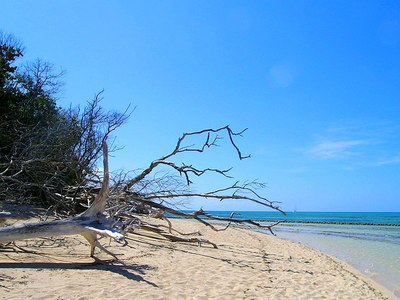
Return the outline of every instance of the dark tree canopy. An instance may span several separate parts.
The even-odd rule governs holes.
[[[95,164],[101,154],[102,141],[114,130],[124,122],[126,118],[124,114],[104,112],[100,106],[101,93],[97,94],[84,108],[71,108],[63,109],[57,106],[57,94],[61,86],[61,80],[62,72],[55,73],[52,65],[38,59],[34,62],[16,66],[16,59],[23,57],[23,49],[20,43],[11,36],[0,35],[0,201],[11,200],[17,203],[33,203],[56,209],[62,207],[63,213],[73,213],[84,209],[80,201],[68,201],[77,197],[76,187],[95,177]]]
[[[15,66],[15,60],[23,56],[23,50],[21,45],[11,36],[0,35],[0,143],[0,154],[3,159],[10,157],[15,142],[23,132],[33,127],[37,127],[41,129],[54,122],[58,116],[59,111],[56,105],[54,90],[53,88],[59,86],[59,75],[52,74],[52,66],[39,60],[31,64],[20,67]]]
[[[22,47],[18,41],[10,35],[5,35],[0,32],[0,86],[2,90],[2,94],[8,86],[7,84],[12,80],[14,75],[17,68],[16,66],[13,66],[14,61],[19,57],[23,56],[23,51]]]

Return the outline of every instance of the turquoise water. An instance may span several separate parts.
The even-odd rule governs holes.
[[[266,224],[272,221],[285,221],[275,227],[275,233],[279,237],[299,242],[345,261],[369,277],[385,287],[400,299],[400,213],[380,213],[370,212],[366,213],[354,212],[337,213],[325,212],[296,212],[289,213],[285,216],[275,212],[252,212],[248,211],[239,213],[236,218],[257,220],[261,223]],[[229,217],[230,212],[218,211],[212,211],[211,214],[222,217]]]
[[[366,224],[389,225],[396,225],[400,226],[400,212],[289,212],[285,215],[278,212],[247,211],[246,211],[237,212],[236,218],[249,219],[263,221],[267,220],[276,221],[283,221],[301,223],[341,223],[345,224],[349,223],[354,224]],[[229,211],[211,211],[208,213],[218,216],[225,217],[229,217],[230,213]]]

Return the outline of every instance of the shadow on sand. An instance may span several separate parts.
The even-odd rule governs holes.
[[[123,276],[130,280],[141,281],[158,288],[159,286],[154,283],[147,280],[140,275],[145,275],[145,271],[155,269],[148,265],[138,265],[134,264],[130,265],[125,265],[121,263],[110,260],[96,260],[91,263],[75,263],[53,262],[31,262],[33,263],[20,262],[0,263],[0,269],[12,268],[15,269],[53,269],[55,270],[60,269],[83,270],[93,270],[106,271],[118,274]]]

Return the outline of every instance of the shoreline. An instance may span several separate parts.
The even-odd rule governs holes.
[[[105,253],[95,253],[102,262],[88,257],[88,244],[78,236],[62,237],[52,240],[32,240],[18,242],[17,245],[28,251],[36,252],[0,252],[0,287],[2,299],[18,299],[22,298],[41,299],[108,299],[125,299],[133,296],[138,299],[316,299],[324,297],[328,299],[395,299],[386,289],[346,263],[319,251],[302,244],[242,228],[229,228],[225,231],[215,232],[195,222],[173,219],[173,224],[179,231],[188,232],[200,230],[205,238],[218,244],[218,250],[206,245],[200,246],[192,244],[169,242],[148,232],[139,231],[135,234],[128,234],[129,247],[125,247],[111,242],[110,250],[123,254],[119,263],[111,262]],[[102,245],[108,245],[106,239],[101,239]]]
[[[393,230],[388,227],[362,226],[324,225],[303,225],[299,224],[292,228],[283,226],[276,230],[277,235],[282,238],[301,243],[311,248],[316,249],[326,254],[334,257],[351,266],[360,272],[365,276],[382,286],[395,296],[400,297],[399,283],[400,277],[400,262],[398,258],[399,245],[398,240],[400,236]]]
[[[351,273],[355,274],[361,278],[369,285],[378,290],[385,296],[391,299],[397,299],[395,295],[383,285],[362,273],[362,272],[351,265],[335,257],[330,255],[323,252],[322,253],[338,263],[342,265]],[[317,249],[311,248],[315,251]]]
[[[277,238],[297,244],[309,249],[309,250],[319,252],[336,263],[340,265],[349,272],[357,276],[364,281],[373,288],[379,291],[386,297],[390,299],[397,299],[395,295],[391,291],[381,284],[375,280],[369,277],[353,266],[351,264],[340,259],[323,251],[317,249],[307,245],[299,241],[295,241],[290,239],[278,237]]]

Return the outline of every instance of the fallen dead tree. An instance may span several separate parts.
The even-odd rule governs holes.
[[[109,191],[108,151],[106,141],[103,144],[103,155],[104,175],[101,189],[98,195],[88,210],[77,216],[65,219],[52,221],[24,224],[0,228],[0,242],[3,243],[26,239],[63,235],[73,235],[80,234],[90,243],[90,256],[94,255],[95,246],[115,257],[115,255],[101,245],[98,241],[98,235],[109,237],[117,241],[123,241],[125,236],[113,228],[113,222],[104,215],[104,211]]]
[[[135,224],[140,224],[140,219],[135,215],[138,207],[169,223],[169,233],[171,233],[171,224],[168,219],[169,216],[195,220],[216,231],[223,230],[233,223],[247,224],[265,229],[273,234],[272,228],[280,222],[273,222],[266,225],[252,220],[237,218],[237,214],[233,213],[228,217],[218,217],[208,213],[201,209],[189,213],[178,209],[176,203],[180,203],[182,199],[200,198],[205,200],[214,199],[221,201],[242,200],[253,202],[285,214],[279,207],[277,202],[270,201],[257,192],[264,187],[264,184],[254,181],[241,184],[238,180],[229,186],[205,192],[194,192],[188,188],[193,182],[193,177],[199,177],[211,173],[232,179],[228,172],[232,169],[198,168],[190,164],[183,163],[179,165],[172,160],[176,156],[183,153],[202,153],[210,148],[218,146],[217,142],[222,139],[222,134],[226,135],[230,144],[236,152],[240,160],[250,158],[249,154],[244,156],[235,142],[235,137],[241,136],[246,130],[235,133],[228,125],[215,129],[206,129],[194,132],[184,133],[178,140],[173,150],[166,155],[154,161],[145,169],[131,179],[118,182],[110,195],[108,213],[126,222],[134,220]],[[160,167],[166,167],[178,173],[179,177],[169,174],[155,178],[146,179]],[[193,144],[185,145],[186,140],[191,137],[203,138],[203,142],[198,145]],[[212,221],[225,222],[227,226],[219,230],[213,225]],[[178,179],[184,178],[184,183]],[[150,228],[153,232],[157,230]]]
[[[90,255],[93,256],[96,247],[115,257],[113,253],[101,245],[98,240],[99,236],[104,236],[126,244],[125,233],[134,232],[138,228],[156,233],[173,242],[186,242],[202,244],[209,244],[217,248],[213,242],[197,237],[201,233],[182,233],[175,230],[168,216],[174,216],[198,221],[216,231],[224,230],[232,223],[248,224],[269,230],[273,234],[272,229],[278,222],[266,225],[247,219],[240,219],[233,213],[228,217],[218,217],[210,214],[201,209],[190,213],[179,210],[179,204],[182,199],[189,199],[193,198],[225,200],[244,200],[257,203],[283,213],[277,204],[260,195],[256,190],[264,185],[257,182],[249,182],[242,184],[238,181],[227,187],[201,193],[191,191],[189,187],[193,176],[199,177],[211,172],[231,179],[229,173],[230,169],[223,170],[212,168],[201,169],[189,164],[183,163],[179,165],[172,160],[175,156],[182,153],[201,153],[209,148],[217,146],[217,141],[221,139],[221,134],[225,134],[241,160],[251,156],[243,156],[235,141],[235,137],[240,136],[246,130],[236,133],[228,126],[215,129],[206,129],[195,132],[185,133],[179,138],[175,147],[170,153],[150,163],[148,167],[129,179],[126,175],[114,180],[110,188],[110,180],[107,144],[103,141],[103,163],[104,173],[99,192],[92,204],[84,213],[65,219],[4,227],[0,229],[0,243],[32,238],[81,234],[90,243]],[[144,221],[139,217],[142,213],[164,220],[167,225],[152,224]],[[163,172],[160,176],[151,177],[159,167],[165,167],[177,172],[177,175]],[[194,144],[186,145],[185,140],[192,137],[203,138],[203,142],[198,147]],[[226,226],[221,228],[215,225],[212,221],[225,222]]]

